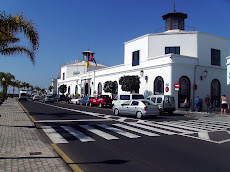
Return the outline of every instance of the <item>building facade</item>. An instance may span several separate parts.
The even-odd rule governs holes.
[[[230,97],[229,87],[226,83],[227,73],[226,61],[229,51],[229,40],[225,38],[216,36],[201,32],[195,31],[184,31],[184,19],[187,18],[187,14],[179,13],[170,13],[162,16],[165,21],[165,32],[159,33],[147,34],[129,41],[125,42],[124,63],[118,66],[106,67],[98,64],[97,67],[92,61],[86,71],[85,64],[88,60],[83,51],[83,61],[81,62],[82,70],[77,64],[62,66],[61,71],[62,76],[57,82],[57,88],[62,84],[66,84],[68,89],[67,93],[71,94],[84,94],[88,95],[105,94],[103,90],[103,84],[107,81],[115,81],[119,84],[119,78],[128,75],[138,75],[141,81],[139,92],[147,96],[153,94],[160,94],[171,95],[175,97],[176,105],[177,108],[182,108],[185,98],[189,99],[191,110],[195,107],[194,102],[197,95],[203,100],[207,94],[210,96],[214,107],[220,107],[222,93]],[[118,94],[125,92],[121,90],[121,85],[118,84]],[[73,74],[77,67],[77,65],[80,72],[74,76]],[[179,90],[174,87],[178,82],[180,86]]]

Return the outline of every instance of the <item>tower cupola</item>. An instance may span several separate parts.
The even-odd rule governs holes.
[[[172,30],[185,30],[185,26],[184,21],[187,17],[187,14],[182,13],[178,12],[173,12],[175,13],[169,13],[165,15],[162,16],[163,20],[165,20],[165,31]]]
[[[85,62],[90,61],[90,57],[91,53],[93,57],[94,54],[96,54],[90,51],[84,51],[83,53],[82,51],[83,57],[83,61],[87,61]]]

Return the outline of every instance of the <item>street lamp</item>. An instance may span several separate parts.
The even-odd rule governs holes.
[[[203,72],[203,76],[200,76],[200,80],[203,80],[203,78],[206,78],[208,73],[209,72],[205,69]]]

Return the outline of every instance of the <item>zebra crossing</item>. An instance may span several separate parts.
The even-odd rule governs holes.
[[[108,141],[121,139],[124,137],[130,139],[137,139],[145,136],[152,137],[158,137],[162,135],[177,135],[189,137],[206,141],[216,143],[222,143],[230,141],[230,132],[229,130],[230,126],[229,122],[216,121],[206,120],[190,120],[172,121],[156,122],[150,121],[140,120],[137,122],[131,122],[115,123],[108,125],[103,124],[83,125],[78,125],[73,127],[68,125],[56,127],[54,128],[50,126],[41,126],[42,129],[52,141],[54,143],[69,143],[68,139],[63,137],[63,132],[69,134],[79,141],[83,143],[89,142],[93,142],[97,140],[96,138],[99,137]],[[59,133],[60,129],[64,130]]]

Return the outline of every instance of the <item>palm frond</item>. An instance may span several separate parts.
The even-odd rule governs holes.
[[[13,47],[11,47],[5,48],[0,50],[0,53],[3,55],[12,55],[26,53],[30,58],[30,59],[34,65],[35,60],[35,56],[34,52],[27,49],[23,47],[17,46]]]

